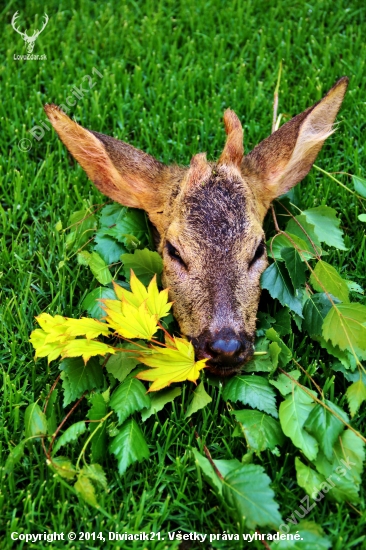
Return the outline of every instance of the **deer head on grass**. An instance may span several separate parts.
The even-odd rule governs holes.
[[[198,359],[207,358],[210,370],[220,375],[228,375],[238,371],[253,353],[257,309],[260,295],[260,277],[267,265],[266,249],[262,224],[272,200],[286,192],[303,178],[309,171],[326,138],[333,133],[332,127],[347,88],[348,79],[344,76],[330,90],[322,100],[288,122],[244,156],[242,126],[236,114],[230,110],[225,111],[224,120],[227,137],[224,148],[217,162],[208,162],[204,153],[194,155],[189,167],[166,166],[151,156],[121,141],[93,131],[86,130],[70,119],[54,105],[45,105],[46,113],[61,139],[98,188],[109,197],[124,205],[145,210],[156,229],[158,250],[163,258],[163,285],[169,289],[175,315],[182,333],[192,340]]]

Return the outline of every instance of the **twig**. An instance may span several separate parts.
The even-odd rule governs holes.
[[[267,550],[271,550],[270,547],[266,541],[262,539],[262,535],[260,531],[258,530],[260,529],[256,529],[256,533],[259,533],[257,534],[261,536],[260,541],[262,544],[266,549]]]
[[[57,436],[57,435],[62,428],[65,423],[83,399],[85,396],[86,392],[83,393],[83,394],[69,411],[60,424],[53,435],[52,438],[48,451],[48,453],[46,453],[47,458],[50,459],[51,451],[55,440]]]
[[[292,360],[304,373],[310,380],[317,389],[320,395],[324,398],[323,391],[320,387],[314,380],[308,372],[293,358],[292,359]]]
[[[214,462],[206,445],[202,443],[205,454],[215,472],[222,481],[224,478],[221,473],[218,469]],[[190,426],[194,429],[194,433],[197,440],[201,440],[201,439],[197,431],[193,427],[192,421],[190,421]]]

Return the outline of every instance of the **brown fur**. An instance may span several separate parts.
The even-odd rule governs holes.
[[[225,111],[224,118],[227,140],[222,153],[217,163],[208,163],[204,152],[193,157],[189,168],[164,165],[145,153],[121,141],[80,127],[54,105],[46,105],[45,110],[61,139],[99,189],[114,200],[128,206],[145,209],[158,233],[158,250],[164,261],[163,284],[170,289],[170,299],[174,301],[174,312],[182,333],[193,340],[198,358],[208,358],[211,370],[222,375],[237,372],[253,352],[257,308],[260,294],[260,277],[267,264],[264,248],[262,222],[272,200],[292,187],[308,173],[324,141],[332,132],[332,126],[346,91],[348,79],[343,76],[321,101],[295,117],[258,145],[254,150],[244,157],[242,125],[232,110]]]

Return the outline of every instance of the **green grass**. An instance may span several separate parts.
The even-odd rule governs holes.
[[[72,258],[66,258],[64,235],[54,229],[60,219],[65,228],[70,214],[84,206],[106,202],[78,165],[73,163],[53,131],[46,131],[40,142],[30,137],[29,130],[47,120],[41,106],[47,102],[64,103],[73,86],[89,87],[84,75],[91,75],[95,84],[71,110],[72,115],[88,128],[118,137],[152,154],[164,162],[188,163],[193,154],[206,150],[210,159],[217,158],[225,140],[221,117],[225,108],[232,107],[244,123],[246,152],[271,132],[273,94],[279,63],[283,61],[279,109],[288,119],[320,99],[339,77],[348,74],[351,83],[341,110],[337,132],[327,141],[316,163],[327,171],[347,172],[365,177],[364,137],[366,128],[365,77],[365,2],[326,1],[309,3],[287,0],[218,2],[213,0],[100,2],[64,0],[39,4],[31,0],[24,2],[9,2],[2,12],[1,116],[0,295],[0,361],[3,380],[0,425],[0,464],[4,463],[10,450],[23,436],[23,416],[27,404],[47,394],[59,368],[42,360],[35,363],[29,339],[36,315],[43,311],[71,316],[81,315],[81,300],[96,285],[91,275]],[[31,445],[12,475],[0,477],[0,548],[40,548],[10,541],[9,532],[123,531],[129,529],[165,532],[176,529],[206,533],[237,532],[238,527],[201,478],[189,448],[196,445],[194,431],[184,418],[188,389],[181,399],[143,427],[151,452],[150,462],[132,466],[122,479],[111,456],[105,465],[111,489],[101,503],[114,519],[108,519],[81,502],[64,484],[60,484],[48,469],[40,444]],[[302,208],[325,204],[339,211],[348,252],[331,252],[329,260],[343,275],[366,287],[365,234],[356,216],[363,211],[360,201],[314,168],[298,188]],[[358,508],[363,517],[346,504],[338,505],[320,502],[307,518],[321,524],[336,550],[365,548],[365,490]],[[242,440],[232,437],[232,420],[214,387],[210,406],[195,415],[194,424],[214,458],[241,458],[244,451]],[[286,445],[278,458],[266,452],[257,460],[272,478],[283,518],[291,514],[305,494],[296,484],[293,445]],[[294,334],[287,341],[301,365],[310,366],[321,386],[332,377],[327,362],[330,358],[302,335]],[[34,54],[47,54],[47,61],[17,61],[12,56],[25,53],[24,43],[9,23],[16,9],[20,12],[19,25],[30,30],[46,11],[51,19],[35,44]],[[341,376],[330,382],[328,393],[346,407],[344,393],[346,387]],[[19,151],[18,144],[23,137],[32,140],[30,152]],[[364,405],[353,426],[361,430],[366,418]],[[178,547],[165,541],[145,547],[158,550]],[[141,542],[125,546],[112,543],[108,548],[141,548]],[[72,548],[96,548],[95,543],[73,543]],[[84,418],[82,406],[74,415],[74,421]],[[60,419],[65,415],[60,402],[56,409]],[[351,186],[350,178],[340,174],[341,181]],[[64,543],[51,543],[48,548],[62,548]],[[94,66],[104,77],[92,74]],[[252,548],[264,548],[257,541]]]

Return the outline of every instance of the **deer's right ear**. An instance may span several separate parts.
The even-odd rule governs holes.
[[[343,77],[332,87],[322,100],[288,122],[253,149],[243,160],[242,167],[242,173],[248,180],[257,197],[260,210],[263,218],[273,199],[283,194],[306,176],[313,164],[326,138],[333,134],[333,124],[342,102],[348,85],[348,77]]]
[[[100,191],[112,199],[126,206],[144,209],[148,213],[152,222],[156,224],[157,214],[163,209],[164,201],[164,179],[167,175],[168,168],[151,156],[123,142],[99,133],[86,130],[68,117],[63,111],[53,104],[45,106],[45,111],[52,124],[62,141]]]

